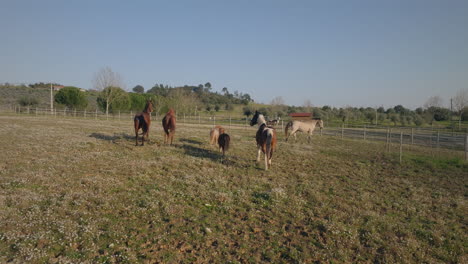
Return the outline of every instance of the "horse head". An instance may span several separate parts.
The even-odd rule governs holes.
[[[324,125],[323,120],[320,119],[318,122],[320,129],[323,129]]]
[[[147,112],[149,112],[149,113],[153,112],[153,102],[150,100],[147,101],[147,105],[146,109],[147,107]]]
[[[255,111],[255,113],[253,117],[250,122],[250,126],[252,126],[258,123],[258,119],[261,114],[257,111]]]

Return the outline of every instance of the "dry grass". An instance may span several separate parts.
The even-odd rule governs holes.
[[[158,122],[153,122],[149,145],[135,147],[131,122],[103,121],[0,115],[0,262],[67,263],[135,263],[173,262],[188,263],[256,263],[263,262],[286,263],[466,263],[466,207],[468,164],[448,153],[435,158],[427,154],[425,149],[416,149],[399,164],[397,154],[383,152],[385,146],[378,143],[344,140],[338,138],[314,136],[312,145],[307,145],[303,136],[300,143],[285,143],[282,137],[273,158],[273,168],[266,173],[255,161],[254,130],[231,130],[232,147],[225,159],[209,143],[209,127],[179,125],[175,146],[162,145],[162,130]]]

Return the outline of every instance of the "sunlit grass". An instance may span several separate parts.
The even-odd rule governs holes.
[[[174,146],[164,146],[160,122],[153,122],[149,144],[135,148],[131,121],[103,121],[0,115],[0,262],[147,262],[216,263],[235,262],[310,263],[315,261],[345,263],[373,262],[378,263],[466,263],[466,200],[468,167],[458,153],[443,152],[432,154],[423,148],[414,148],[405,154],[400,165],[396,145],[388,154],[383,144],[316,135],[310,145],[299,135],[299,143],[285,143],[280,132],[278,149],[273,156],[273,167],[266,173],[262,164],[256,164],[255,129],[227,130],[231,136],[232,147],[224,159],[216,148],[209,146],[209,126],[179,125]]]

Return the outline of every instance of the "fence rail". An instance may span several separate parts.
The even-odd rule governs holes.
[[[396,143],[411,145],[428,147],[437,149],[441,148],[450,150],[463,151],[468,160],[468,137],[467,133],[452,132],[440,129],[413,127],[391,127],[360,125],[336,126],[328,127],[326,123],[323,131],[317,132],[324,135],[357,139],[379,141],[387,142],[387,144]],[[0,111],[35,116],[50,116],[56,118],[66,117],[91,119],[100,120],[132,120],[136,112],[118,112],[107,115],[99,111],[79,111],[72,109],[57,109],[51,110],[42,108],[13,106],[11,107],[0,107]],[[223,125],[231,128],[249,128],[249,118],[226,116],[199,115],[179,113],[177,117],[178,122],[184,124]],[[279,133],[283,133],[287,120],[281,120],[276,127]],[[153,114],[151,116],[152,120],[158,120],[162,119],[162,115]]]

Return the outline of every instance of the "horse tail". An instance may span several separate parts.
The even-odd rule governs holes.
[[[288,135],[288,131],[289,127],[292,127],[292,121],[290,121],[286,124],[285,129],[285,136],[287,140]]]
[[[227,134],[222,134],[225,135],[224,138],[225,145],[224,146],[224,150],[227,151],[229,150],[230,144],[230,136]]]
[[[268,170],[269,159],[270,160],[272,156],[272,147],[273,133],[271,129],[268,129],[267,132],[267,136],[265,144],[266,145],[265,148],[265,170]]]

